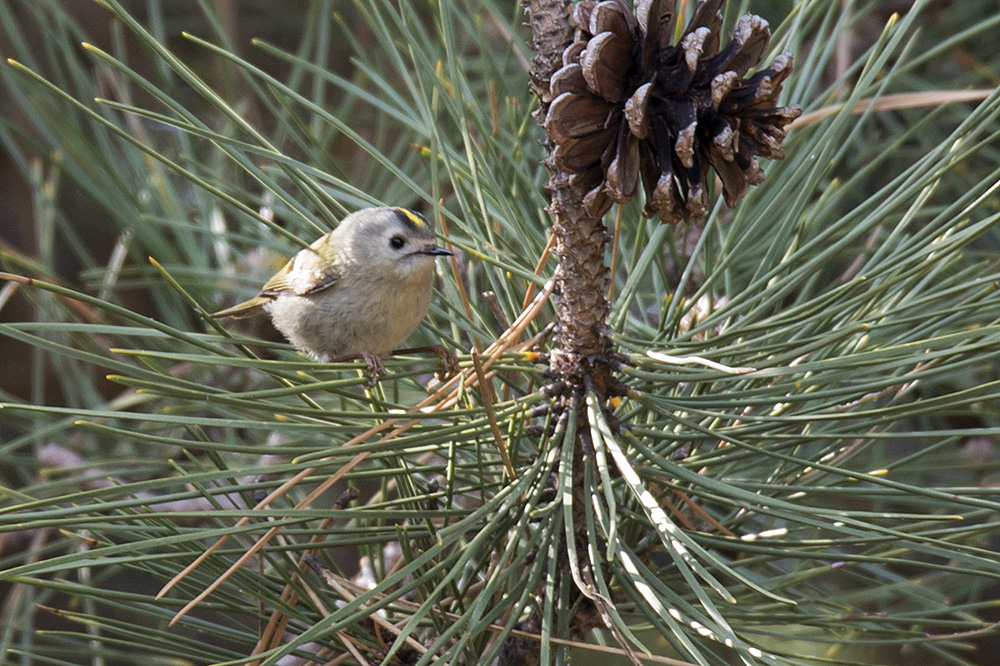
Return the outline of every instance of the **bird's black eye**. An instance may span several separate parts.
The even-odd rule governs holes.
[[[397,235],[392,237],[390,241],[391,247],[395,249],[401,249],[406,244],[406,240],[402,237]]]

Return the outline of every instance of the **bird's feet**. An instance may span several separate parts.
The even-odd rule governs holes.
[[[455,353],[441,345],[431,345],[427,346],[396,350],[391,353],[394,355],[402,355],[418,353],[434,353],[441,361],[442,368],[435,373],[436,378],[440,381],[444,381],[455,375],[459,372],[459,366],[458,359]]]
[[[441,363],[442,367],[435,375],[438,380],[443,382],[452,377],[458,374],[460,368],[457,356],[454,352],[441,345],[431,345],[430,350],[437,355]]]
[[[385,374],[385,368],[379,357],[372,352],[362,351],[357,354],[366,362],[367,366],[365,372],[367,379],[363,386],[366,389],[373,389],[378,382],[380,377]]]

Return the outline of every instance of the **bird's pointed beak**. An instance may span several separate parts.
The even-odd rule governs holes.
[[[421,252],[423,254],[435,256],[452,256],[454,253],[451,251],[436,245],[432,245],[424,248]]]

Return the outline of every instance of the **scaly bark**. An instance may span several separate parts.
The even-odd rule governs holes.
[[[550,176],[547,186],[551,193],[550,211],[554,220],[553,230],[557,240],[555,251],[560,260],[556,275],[559,297],[550,369],[558,386],[556,393],[580,393],[590,379],[601,394],[611,382],[611,336],[606,320],[611,308],[607,296],[609,273],[603,257],[609,240],[601,217],[587,216],[583,202],[586,191],[570,184],[569,174],[559,170],[552,162],[552,143],[546,138],[544,142]],[[565,0],[529,0],[527,7],[532,31],[534,58],[533,89],[541,104],[537,114],[540,122],[545,118],[550,102],[549,81],[553,73],[563,65],[562,53],[572,40],[573,30],[569,23],[570,3]]]
[[[560,260],[556,275],[558,298],[553,349],[550,353],[550,375],[553,381],[547,390],[557,398],[554,407],[565,418],[572,409],[579,418],[573,456],[574,539],[579,562],[570,562],[565,533],[558,536],[559,575],[570,578],[572,570],[589,572],[590,566],[587,555],[583,483],[584,457],[594,453],[583,435],[589,433],[585,409],[580,409],[586,389],[593,387],[603,396],[613,382],[610,328],[605,323],[611,307],[607,296],[609,272],[604,262],[604,253],[609,239],[601,218],[588,215],[582,205],[586,191],[570,184],[570,176],[556,167],[552,159],[553,144],[546,138],[544,142],[550,176],[547,186],[551,193],[550,213],[554,218],[555,252]],[[526,0],[532,32],[534,56],[533,89],[540,102],[537,118],[544,121],[550,103],[549,82],[552,74],[563,65],[562,52],[572,40],[573,32],[568,20],[571,3],[567,0]],[[593,628],[604,624],[592,600],[579,598],[585,593],[580,589],[572,601],[574,614],[569,623],[569,638],[583,640]],[[507,640],[493,666],[533,665],[538,663],[538,645],[516,636]],[[518,627],[523,630],[537,632],[541,627],[537,611]]]

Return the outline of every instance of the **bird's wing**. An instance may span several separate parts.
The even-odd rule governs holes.
[[[300,252],[294,257],[276,274],[265,284],[260,292],[261,296],[275,296],[284,291],[290,291],[298,295],[303,295],[319,291],[333,286],[340,277],[340,268],[329,261],[324,261],[320,254],[312,246]]]
[[[332,286],[338,281],[341,269],[329,261],[324,261],[318,249],[322,249],[321,243],[326,241],[325,236],[308,248],[301,251],[285,264],[263,287],[257,296],[231,307],[213,314],[212,318],[237,317],[245,317],[255,314],[259,308],[272,301],[278,294],[288,291],[298,295],[314,293]]]

